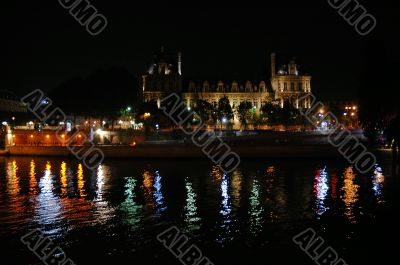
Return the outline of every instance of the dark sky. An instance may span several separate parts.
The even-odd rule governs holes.
[[[270,52],[275,51],[278,55],[295,56],[301,60],[313,78],[313,91],[319,96],[326,99],[352,99],[366,77],[366,68],[372,57],[377,57],[382,68],[394,66],[400,61],[398,33],[399,29],[398,17],[399,9],[391,4],[382,2],[380,7],[360,0],[367,10],[377,18],[378,26],[369,36],[360,36],[325,0],[293,1],[265,2],[266,7],[251,5],[238,7],[228,6],[220,7],[202,2],[191,3],[196,7],[179,7],[168,0],[168,5],[161,5],[154,1],[144,6],[136,1],[90,1],[108,20],[108,26],[100,35],[93,37],[55,0],[44,0],[25,3],[18,2],[18,6],[2,7],[3,30],[2,41],[6,43],[5,62],[5,77],[1,79],[1,89],[8,89],[20,95],[37,88],[48,90],[73,77],[84,77],[98,69],[105,69],[115,66],[125,67],[136,76],[140,76],[151,59],[151,54],[163,45],[170,50],[183,52],[183,70],[185,77],[213,77],[253,79],[265,74]],[[137,84],[132,84],[133,91]]]

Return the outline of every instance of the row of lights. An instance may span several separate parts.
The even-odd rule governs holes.
[[[64,133],[63,135],[62,133],[61,138],[63,138],[64,140],[65,136]],[[48,135],[44,136],[48,139],[50,138],[50,135]],[[76,137],[80,138],[83,136],[80,134]],[[33,136],[31,133],[30,138],[34,138],[34,134]],[[16,136],[14,133],[13,138],[16,138]]]
[[[346,106],[345,109],[348,110],[355,110],[358,108],[356,106],[350,107],[351,106]]]

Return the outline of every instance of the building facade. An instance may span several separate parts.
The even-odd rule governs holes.
[[[270,80],[189,80],[185,81],[182,74],[182,57],[180,52],[175,56],[165,53],[163,48],[161,52],[153,55],[153,62],[147,71],[142,77],[142,85],[144,102],[155,101],[159,105],[162,98],[173,92],[180,94],[187,106],[195,106],[196,100],[200,99],[205,100],[216,106],[220,98],[227,97],[233,110],[242,102],[246,101],[251,103],[258,112],[262,106],[267,103],[279,104],[282,108],[286,102],[292,104],[297,108],[310,108],[311,104],[310,98],[305,98],[306,95],[311,92],[311,76],[300,72],[298,64],[293,60],[286,64],[280,65],[277,71],[275,52],[271,54],[271,76]]]

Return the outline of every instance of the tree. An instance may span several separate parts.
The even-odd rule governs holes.
[[[284,125],[292,125],[298,123],[301,119],[302,116],[301,115],[298,109],[297,109],[289,102],[285,102],[283,108],[279,109],[279,113],[278,118],[279,116],[279,122]]]
[[[227,121],[231,121],[229,120],[233,119],[233,113],[232,109],[230,105],[229,99],[225,96],[221,98],[220,97],[218,104],[217,114],[218,116],[218,120],[221,121],[225,118]]]
[[[197,99],[196,103],[196,107],[194,109],[195,112],[200,118],[203,123],[207,123],[209,121],[214,110],[212,104],[206,101],[201,99]]]
[[[252,108],[253,107],[251,103],[246,101],[245,102],[241,102],[237,108],[237,110],[236,110],[239,117],[239,119],[242,125],[245,129],[247,128],[248,120],[249,120],[251,115],[250,111]]]
[[[261,118],[262,122],[264,122],[269,125],[274,125],[278,123],[279,116],[278,118],[278,116],[280,111],[279,107],[271,103],[267,103],[261,107]]]

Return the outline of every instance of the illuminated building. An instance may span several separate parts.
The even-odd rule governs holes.
[[[277,69],[276,62],[276,56],[273,52],[271,55],[271,80],[184,80],[182,72],[182,56],[179,52],[176,57],[168,54],[162,48],[161,52],[153,55],[153,62],[144,75],[142,75],[142,81],[141,85],[143,92],[143,98],[144,102],[155,101],[159,107],[161,99],[173,92],[181,94],[183,100],[188,107],[195,106],[196,100],[199,99],[205,100],[215,106],[222,97],[226,96],[229,100],[232,109],[234,109],[242,102],[251,102],[258,112],[264,104],[272,102],[283,107],[284,102],[289,102],[298,108],[310,108],[311,104],[310,98],[300,99],[311,92],[311,76],[302,72],[300,67],[293,59],[287,64],[280,65]]]

